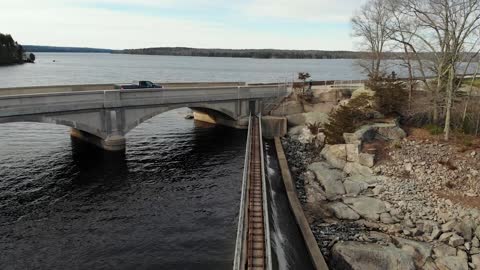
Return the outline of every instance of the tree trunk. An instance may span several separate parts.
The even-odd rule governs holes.
[[[480,126],[480,111],[477,116],[477,121],[476,125],[475,136],[478,136],[478,134]]]
[[[477,67],[471,82],[470,87],[469,95],[468,95],[464,109],[464,111],[462,117],[462,127],[466,126],[465,125],[465,121],[468,109],[469,104],[470,102],[471,96],[473,89],[473,85],[478,72],[479,65],[477,63]]]
[[[438,102],[438,98],[440,90],[440,89],[442,86],[442,79],[440,73],[437,78],[437,85],[434,89],[433,94],[433,124],[438,124],[439,122]]]
[[[444,134],[444,138],[447,142],[449,139],[450,134],[451,116],[451,110],[453,99],[453,88],[454,70],[453,65],[451,65],[449,71],[448,75],[447,93],[446,112],[445,123]]]

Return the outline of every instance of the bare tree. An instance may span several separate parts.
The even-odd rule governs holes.
[[[390,33],[388,31],[387,25],[390,18],[386,9],[386,1],[382,0],[370,0],[360,8],[356,15],[352,18],[353,36],[360,38],[363,44],[369,52],[371,60],[370,65],[366,68],[370,76],[375,77],[379,77],[381,74],[381,64],[386,44],[388,42]]]
[[[478,46],[479,36],[474,33],[480,28],[480,2],[476,0],[391,0],[389,6],[389,13],[394,19],[390,21],[387,32],[391,33],[390,38],[402,44],[414,54],[427,89],[432,90],[433,102],[433,122],[438,124],[440,114],[439,109],[443,103],[445,114],[444,125],[444,137],[447,141],[450,135],[451,117],[451,110],[456,90],[460,87],[461,83],[456,79],[462,63],[468,63],[462,73],[466,73],[474,56],[478,53]],[[427,79],[426,72],[430,69],[435,75],[435,83],[431,84]],[[410,52],[405,50],[406,55]],[[444,97],[440,96],[444,92]]]

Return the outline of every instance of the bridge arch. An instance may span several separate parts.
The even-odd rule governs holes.
[[[174,106],[161,107],[157,107],[144,109],[130,109],[125,110],[125,125],[123,131],[124,134],[126,134],[133,129],[142,123],[156,116],[169,111],[181,108],[191,108],[194,112],[203,114],[209,117],[216,123],[226,125],[230,125],[234,126],[238,119],[239,118],[234,111],[231,111],[221,106],[215,106],[215,104],[179,104]],[[206,120],[204,119],[198,119],[201,120]]]

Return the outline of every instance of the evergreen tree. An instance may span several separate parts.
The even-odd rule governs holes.
[[[7,34],[6,35],[1,33],[0,34],[0,65],[6,65],[23,63],[23,57],[25,52],[22,46],[15,42],[11,35]]]

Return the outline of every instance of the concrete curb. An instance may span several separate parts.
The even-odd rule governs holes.
[[[291,175],[286,157],[280,139],[275,136],[274,141],[282,177],[285,187],[289,203],[303,238],[314,268],[318,270],[328,270],[328,267],[319,248],[315,238],[311,230],[308,222],[303,211],[302,207],[297,195],[295,186]]]

